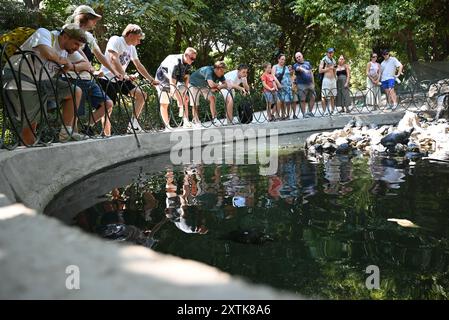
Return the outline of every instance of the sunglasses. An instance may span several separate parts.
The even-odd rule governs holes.
[[[376,56],[372,56],[371,58],[377,58],[377,54]]]

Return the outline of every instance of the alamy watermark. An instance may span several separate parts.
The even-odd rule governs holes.
[[[66,278],[65,285],[68,290],[79,290],[80,288],[80,270],[78,266],[76,265],[69,265],[68,267],[67,265],[65,272],[68,276]]]
[[[367,289],[371,290],[376,289],[380,289],[380,270],[378,266],[374,265],[370,265],[366,267],[365,273],[370,274],[366,279],[365,284]]]
[[[173,165],[189,164],[193,161],[194,163],[213,164],[225,163],[228,164],[259,164],[259,174],[264,176],[276,174],[278,167],[278,130],[274,129],[234,128],[227,128],[223,130],[214,129],[187,131],[173,131],[170,136],[170,141],[175,143],[171,149],[170,160]]]
[[[371,5],[365,8],[365,13],[367,16],[365,25],[367,29],[376,29],[376,30],[380,29],[380,7],[376,5]]]

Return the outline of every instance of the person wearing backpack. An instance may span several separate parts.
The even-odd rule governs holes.
[[[280,120],[284,120],[289,119],[290,113],[291,104],[293,100],[292,93],[292,87],[290,77],[290,72],[286,64],[286,58],[285,54],[280,54],[278,57],[278,63],[272,67],[272,74],[276,77],[278,81],[281,85],[278,92],[278,115]],[[279,117],[279,110],[281,115]]]
[[[335,98],[337,93],[336,69],[337,65],[335,60],[333,57],[335,52],[334,48],[329,48],[325,57],[320,61],[319,72],[321,74],[323,74],[322,86],[321,90],[322,100],[323,115],[328,115],[334,113],[335,105]],[[331,110],[327,109],[327,102],[328,98],[330,101]]]
[[[82,92],[80,88],[59,78],[59,73],[71,71],[79,72],[90,70],[90,64],[80,61],[73,63],[68,58],[80,49],[87,41],[85,32],[75,24],[68,24],[60,31],[50,31],[40,27],[20,46],[20,50],[27,53],[17,53],[10,57],[9,62],[3,70],[3,76],[6,104],[14,109],[17,120],[22,121],[21,141],[27,145],[34,144],[36,137],[35,131],[42,116],[42,110],[46,112],[47,101],[59,99],[62,104],[62,117],[63,125],[59,133],[59,142],[65,142],[71,140],[83,140],[88,138],[84,135],[74,132],[75,120],[75,113],[80,103]],[[26,117],[22,117],[22,111],[26,113]]]

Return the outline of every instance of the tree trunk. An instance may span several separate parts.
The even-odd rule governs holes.
[[[104,18],[103,18],[98,21],[95,27],[95,36],[97,40],[99,46],[102,52],[104,52],[106,48],[108,39],[104,36],[106,34],[107,30],[107,29],[104,23]],[[104,8],[105,7],[101,6],[95,9],[95,10],[98,14],[103,16],[104,17]]]
[[[181,25],[177,22],[175,28],[174,43],[173,41],[172,52],[175,53],[180,53],[181,51],[181,43],[183,35],[183,30]]]
[[[35,10],[39,9],[39,6],[42,1],[43,0],[24,0],[25,6],[30,9]]]
[[[412,32],[408,30],[406,33],[407,52],[409,61],[411,62],[415,62],[419,60],[418,59],[416,45]]]

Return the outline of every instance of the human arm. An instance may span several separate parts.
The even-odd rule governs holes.
[[[351,75],[351,70],[349,65],[347,63],[345,66],[347,74],[347,78],[346,80],[345,87],[348,88],[350,83]]]
[[[250,88],[246,77],[242,79],[242,81],[243,87],[247,94],[248,93],[249,95],[250,91]]]
[[[136,68],[139,73],[153,85],[158,85],[159,83],[159,81],[155,79],[149,74],[147,70],[140,61],[139,59],[134,59],[132,61]]]
[[[396,59],[397,63],[398,73],[394,76],[397,78],[402,75],[403,67],[403,65],[397,60]]]
[[[99,47],[97,46],[96,45],[93,49],[93,52],[95,56],[102,65],[103,65],[115,75],[118,79],[119,80],[123,80],[123,76],[116,68],[106,57],[101,51]]]

